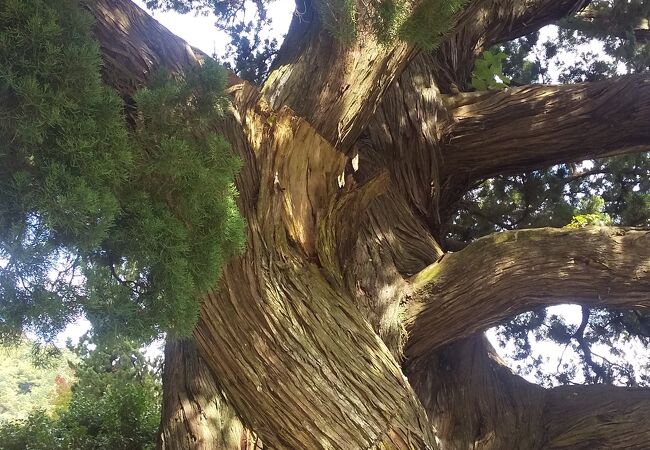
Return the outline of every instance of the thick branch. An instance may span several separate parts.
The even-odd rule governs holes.
[[[304,4],[305,11],[294,17],[287,37],[274,64],[275,69],[271,73],[263,88],[263,92],[269,99],[273,107],[289,106],[300,116],[305,118],[326,140],[344,151],[352,145],[366,125],[386,89],[405,66],[417,53],[415,46],[398,41],[389,44],[379,43],[367,25],[359,24],[356,38],[351,42],[344,42],[324,26],[313,2],[307,0]],[[331,4],[322,7],[332,8]]]
[[[444,180],[440,171],[447,162],[440,149],[442,126],[448,115],[440,92],[449,92],[452,84],[463,86],[464,82],[469,80],[475,57],[486,47],[496,42],[523,35],[564,16],[581,7],[585,2],[581,0],[536,0],[524,2],[516,0],[475,0],[457,17],[457,24],[436,52],[421,52],[408,65],[397,80],[389,87],[370,122],[359,147],[362,159],[383,163],[390,171],[397,188],[402,192],[412,206],[435,230],[451,203],[442,192]],[[469,187],[464,185],[444,186],[446,191],[454,190],[454,200]],[[362,144],[370,141],[370,146]]]
[[[409,365],[407,374],[438,431],[438,436],[444,448],[451,450],[473,449],[482,450],[525,449],[529,450],[554,449],[576,450],[607,449],[645,449],[650,438],[650,429],[647,418],[650,408],[650,388],[628,388],[602,385],[566,386],[546,389],[525,380],[511,371],[499,357],[483,335],[475,335],[442,347]]]
[[[196,64],[206,56],[192,47],[149,16],[146,12],[136,6],[129,0],[102,0],[84,3],[95,19],[93,30],[94,36],[99,42],[104,63],[102,67],[104,79],[124,96],[131,96],[138,88],[142,87],[151,74],[157,70],[164,69],[174,72],[180,71],[185,67]]]
[[[501,174],[518,172],[545,167],[558,163],[639,151],[650,148],[650,128],[647,123],[650,112],[650,79],[644,76],[631,75],[601,82],[559,86],[531,86],[486,93],[463,94],[448,98],[453,118],[446,133],[446,145],[443,151],[444,165],[442,179],[461,181],[468,185],[478,180]]]
[[[544,438],[542,427],[542,415],[545,391],[542,387],[528,382],[515,374],[502,362],[484,335],[479,334],[442,347],[409,365],[406,372],[436,428],[443,447],[447,450],[489,450],[520,449],[535,450],[540,448]]]
[[[409,335],[406,350],[407,357],[416,358],[443,344],[485,329],[519,313],[541,306],[571,302],[599,306],[635,308],[650,308],[650,232],[608,228],[590,228],[574,230],[546,228],[499,233],[480,239],[457,253],[449,254],[414,277],[415,298],[409,309],[408,327]]]
[[[547,391],[543,419],[547,439],[544,449],[567,449],[577,450],[607,449],[636,450],[646,449],[650,440],[650,429],[647,418],[650,413],[650,388],[629,388],[600,385],[590,385],[588,386],[570,386],[558,387]]]

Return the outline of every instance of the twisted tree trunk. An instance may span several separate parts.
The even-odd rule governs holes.
[[[540,231],[491,237],[450,256],[441,247],[441,227],[459,195],[480,178],[517,169],[542,167],[587,156],[638,151],[648,144],[645,78],[634,77],[588,86],[561,88],[525,88],[493,94],[450,94],[449,85],[462,86],[479,48],[527,32],[584,6],[584,1],[534,1],[476,0],[455,18],[455,25],[437,52],[424,54],[412,44],[379,44],[367,32],[345,46],[330,36],[318,19],[316,2],[307,2],[305,15],[297,15],[269,78],[261,91],[233,76],[231,80],[232,111],[222,123],[216,124],[245,165],[237,178],[240,208],[247,221],[248,244],[245,254],[229,263],[219,285],[204,297],[194,340],[198,356],[189,344],[169,344],[166,351],[165,404],[160,443],[162,448],[249,448],[248,433],[238,428],[239,442],[226,444],[216,398],[225,397],[242,423],[272,449],[576,448],[600,445],[609,448],[643,448],[650,428],[642,418],[649,406],[647,392],[602,388],[596,400],[588,389],[544,390],[517,377],[501,364],[488,344],[475,333],[530,307],[560,302],[566,285],[578,299],[603,305],[649,306],[647,234],[633,231]],[[106,81],[127,97],[159,66],[179,70],[206,57],[179,40],[127,0],[100,0],[88,4],[104,56]],[[620,124],[601,136],[603,111],[621,111]],[[556,288],[537,292],[539,270],[556,283]],[[614,286],[604,296],[587,278]],[[637,87],[639,95],[617,95],[623,85]],[[586,417],[589,409],[602,412],[594,421]],[[588,124],[590,136],[581,137]]]

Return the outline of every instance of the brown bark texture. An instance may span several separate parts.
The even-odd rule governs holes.
[[[244,427],[232,408],[226,402],[209,369],[199,355],[193,340],[166,342],[164,355],[163,384],[164,388],[160,430],[157,448],[165,450],[208,450],[212,449],[235,450],[256,450],[262,448],[261,441]]]
[[[647,231],[626,229],[532,230],[489,236],[454,254],[442,251],[440,230],[456,199],[474,183],[486,177],[596,156],[642,151],[648,143],[648,79],[636,75],[589,85],[517,88],[495,93],[455,93],[466,81],[476,55],[488,45],[526,33],[583,7],[584,1],[549,1],[475,0],[459,13],[439,49],[427,53],[404,41],[384,44],[363,31],[345,45],[330,35],[319,15],[319,4],[308,2],[295,18],[269,78],[260,90],[233,76],[229,88],[232,103],[228,116],[214,127],[224,135],[244,164],[236,180],[239,207],[247,222],[247,250],[228,264],[219,285],[203,297],[199,321],[191,342],[169,343],[166,350],[165,393],[160,445],[168,449],[254,448],[253,433],[270,449],[451,449],[644,448],[650,428],[644,418],[650,405],[647,391],[597,386],[545,390],[513,375],[479,333],[493,324],[534,307],[562,302],[569,296],[585,304],[616,307],[649,307],[650,258]],[[127,98],[159,67],[180,70],[205,58],[127,0],[99,0],[88,3],[104,58],[104,80]]]
[[[441,345],[485,329],[517,314],[543,306],[564,303],[568,297],[572,302],[587,305],[626,308],[650,308],[650,232],[606,227],[589,227],[581,230],[545,228],[498,233],[477,240],[461,251],[449,254],[414,277],[411,284],[415,292],[409,305],[408,318],[409,340],[406,352],[409,357],[417,358]]]

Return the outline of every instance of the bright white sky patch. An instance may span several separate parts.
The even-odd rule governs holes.
[[[216,54],[220,55],[224,53],[229,40],[228,35],[214,27],[216,18],[212,15],[204,16],[192,13],[186,14],[181,14],[174,12],[148,11],[156,20],[193,46],[210,55]],[[269,6],[267,14],[271,19],[273,29],[271,35],[281,42],[289,27],[295,6],[294,0],[274,0]],[[143,0],[133,0],[137,5],[146,10]]]

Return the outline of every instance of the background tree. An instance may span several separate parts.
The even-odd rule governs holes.
[[[650,433],[644,421],[649,404],[646,389],[598,385],[543,389],[512,374],[495,355],[480,332],[519,313],[574,299],[589,309],[646,307],[648,299],[648,233],[619,227],[516,230],[492,234],[449,252],[448,234],[461,198],[483,180],[584,160],[641,151],[647,146],[648,91],[644,74],[632,74],[619,79],[564,86],[528,86],[493,92],[469,92],[476,57],[496,44],[529,34],[546,24],[582,10],[588,1],[537,1],[529,3],[476,0],[472,2],[309,2],[302,5],[260,91],[235,77],[229,77],[231,108],[221,120],[209,123],[227,139],[243,164],[237,179],[239,209],[247,221],[247,249],[225,266],[219,286],[202,296],[201,311],[193,335],[201,359],[216,388],[236,411],[243,423],[272,448],[556,448],[569,447],[642,448]],[[161,67],[172,71],[189,70],[206,59],[125,0],[86,4],[96,20],[93,31],[102,48],[104,82],[117,89],[128,105],[138,106],[136,91]],[[228,16],[240,3],[167,2],[175,8],[208,7]],[[188,398],[200,398],[191,391],[197,385],[185,384]],[[586,202],[583,213],[597,214]],[[192,445],[211,445],[197,440]]]
[[[33,408],[26,417],[15,416],[10,420],[3,420],[0,424],[0,448],[4,450],[45,449],[154,449],[160,414],[160,377],[155,371],[161,367],[159,363],[149,361],[131,344],[125,342],[106,348],[88,348],[88,342],[82,342],[75,348],[76,358],[70,359],[63,357],[56,359],[74,369],[74,376],[65,381],[60,375],[47,380],[52,396],[51,400],[38,402],[23,400],[24,407],[29,406]],[[16,357],[7,361],[29,365],[34,360]],[[28,342],[23,347],[31,348]]]

